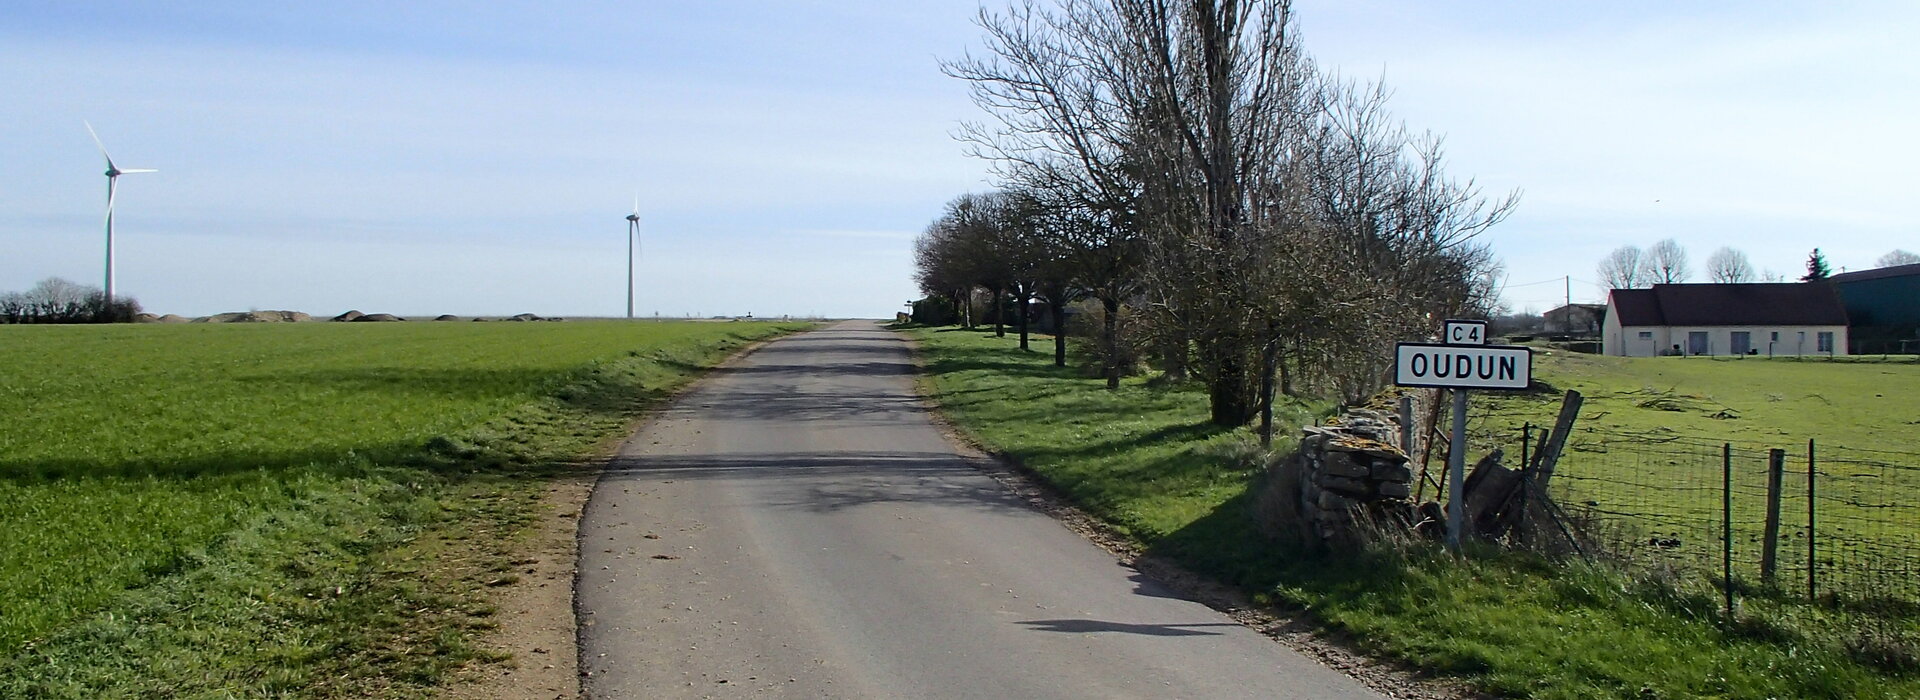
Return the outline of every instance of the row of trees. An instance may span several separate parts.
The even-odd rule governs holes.
[[[25,292],[11,292],[0,294],[0,323],[10,324],[57,323],[129,323],[141,310],[137,300],[125,297],[115,298],[110,303],[101,288],[74,283],[57,277],[44,280]]]
[[[1629,244],[1614,250],[1599,263],[1597,271],[1601,283],[1612,289],[1632,289],[1649,287],[1654,284],[1674,284],[1687,282],[1692,276],[1687,251],[1672,238],[1660,241],[1645,251]],[[1706,270],[1709,281],[1715,283],[1784,282],[1784,276],[1770,271],[1756,271],[1745,253],[1730,247],[1721,247],[1706,260]],[[1824,256],[1816,248],[1807,259],[1807,273],[1800,278],[1803,282],[1823,279],[1831,273]],[[1877,259],[1876,268],[1920,263],[1920,256],[1903,250],[1895,250]]]
[[[1491,303],[1498,264],[1476,235],[1508,216],[1518,193],[1491,200],[1445,172],[1441,138],[1411,132],[1387,113],[1385,88],[1328,75],[1303,52],[1289,0],[1061,0],[1051,7],[1024,1],[1001,12],[980,12],[988,52],[943,64],[947,74],[970,82],[974,101],[994,118],[961,129],[972,153],[993,161],[1000,191],[956,198],[916,244],[918,278],[924,293],[961,300],[981,288],[1012,296],[1019,309],[1030,299],[1044,300],[1057,320],[1065,304],[1084,296],[1102,310],[1098,348],[1109,387],[1116,386],[1132,355],[1149,355],[1171,377],[1192,375],[1207,384],[1214,423],[1244,424],[1279,391],[1362,398],[1384,383],[1394,340],[1428,337],[1445,317],[1483,313]]]

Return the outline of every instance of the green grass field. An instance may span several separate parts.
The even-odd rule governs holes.
[[[1575,389],[1587,397],[1580,425],[1616,433],[1733,442],[1744,448],[1802,448],[1810,437],[1826,445],[1856,449],[1920,453],[1920,361],[1859,358],[1847,361],[1746,358],[1625,358],[1536,349],[1534,373],[1558,390]],[[1481,430],[1516,429],[1522,422],[1551,423],[1559,396],[1540,394],[1515,395],[1485,392]]]
[[[0,328],[0,532],[0,696],[359,695],[373,688],[427,687],[479,653],[470,642],[488,611],[470,608],[475,596],[434,557],[441,548],[494,550],[537,501],[537,475],[583,456],[625,428],[641,410],[746,342],[799,327],[792,323],[527,323],[290,324]]]
[[[1292,608],[1367,649],[1432,672],[1461,677],[1496,695],[1547,698],[1860,698],[1920,696],[1920,677],[1873,667],[1851,652],[1840,632],[1819,632],[1823,612],[1800,608],[1723,623],[1712,590],[1585,564],[1553,564],[1528,555],[1479,550],[1463,560],[1420,541],[1333,555],[1294,551],[1257,533],[1248,496],[1259,481],[1261,459],[1245,446],[1253,439],[1247,430],[1225,431],[1205,425],[1207,399],[1196,387],[1155,388],[1136,377],[1111,394],[1097,380],[1050,367],[1049,354],[1018,352],[1013,339],[954,329],[914,329],[928,368],[927,391],[947,415],[983,444],[1020,460],[1080,506],[1134,538],[1152,554],[1168,556],[1281,607]],[[1288,404],[1280,421],[1285,436],[1327,407],[1315,404]],[[1538,373],[1559,387],[1550,365]]]

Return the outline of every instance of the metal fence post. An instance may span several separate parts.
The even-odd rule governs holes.
[[[1532,442],[1533,426],[1528,422],[1523,425],[1520,467],[1518,471],[1520,478],[1517,499],[1517,509],[1509,519],[1507,527],[1519,543],[1525,546],[1527,542],[1529,496],[1534,487],[1535,470],[1532,465],[1530,449]]]
[[[1780,524],[1780,509],[1783,486],[1783,472],[1785,456],[1785,449],[1773,449],[1769,451],[1768,468],[1768,487],[1761,567],[1763,580],[1770,587],[1774,585],[1777,563],[1778,540]]]
[[[1466,452],[1466,427],[1468,403],[1468,393],[1464,388],[1451,388],[1453,395],[1452,436],[1450,440],[1448,474],[1446,488],[1448,503],[1448,513],[1446,542],[1449,550],[1456,554],[1460,553],[1464,531],[1464,464]]]
[[[1523,469],[1531,466],[1530,451],[1532,431],[1532,426],[1530,422],[1523,423],[1523,437],[1521,447],[1521,459],[1520,463]]]
[[[1722,493],[1723,517],[1723,573],[1724,609],[1727,619],[1731,620],[1733,615],[1733,604],[1732,551],[1733,543],[1731,499],[1732,464],[1730,443],[1723,443],[1723,489]]]
[[[1816,562],[1816,474],[1815,441],[1809,438],[1807,448],[1807,593],[1809,602],[1815,600],[1817,575]]]

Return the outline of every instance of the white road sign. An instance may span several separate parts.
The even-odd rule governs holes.
[[[1522,346],[1489,346],[1401,343],[1396,346],[1395,384],[1403,386],[1479,389],[1526,389],[1530,383],[1532,354],[1530,348]]]
[[[1486,336],[1487,322],[1480,320],[1450,320],[1444,322],[1443,340],[1446,344],[1455,345],[1485,345],[1487,341]]]

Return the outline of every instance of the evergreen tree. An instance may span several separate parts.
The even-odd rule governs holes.
[[[1800,279],[1807,282],[1823,280],[1829,277],[1831,273],[1829,265],[1819,249],[1815,248],[1812,252],[1807,262],[1807,273]]]

